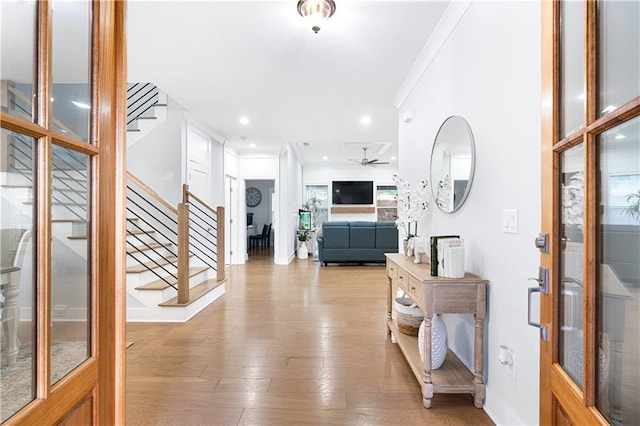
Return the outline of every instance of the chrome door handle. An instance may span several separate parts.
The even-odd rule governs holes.
[[[528,325],[536,327],[540,329],[540,337],[543,341],[547,341],[548,337],[548,328],[544,325],[538,322],[531,321],[531,297],[533,293],[548,294],[548,269],[543,267],[539,267],[539,273],[537,278],[529,278],[529,279],[537,282],[539,286],[535,287],[528,288],[528,306],[527,315]]]

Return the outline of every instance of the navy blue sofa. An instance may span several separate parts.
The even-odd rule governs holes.
[[[384,253],[398,253],[398,231],[394,222],[340,221],[322,223],[322,235],[317,238],[320,264],[356,262],[360,263],[385,262]]]

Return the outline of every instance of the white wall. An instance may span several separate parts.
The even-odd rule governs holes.
[[[183,108],[172,100],[168,98],[167,119],[140,139],[137,143],[127,150],[127,170],[140,179],[156,191],[166,200],[176,206],[182,200],[182,178],[183,162],[182,158],[183,142],[183,125],[184,119]]]
[[[420,224],[421,235],[460,234],[466,242],[465,265],[467,270],[489,280],[485,354],[486,410],[497,424],[538,424],[539,391],[539,349],[538,330],[527,325],[527,287],[532,285],[526,278],[536,276],[540,256],[532,243],[540,228],[540,127],[541,123],[540,68],[540,2],[475,1],[465,10],[467,4],[453,2],[448,12],[462,12],[463,16],[450,33],[433,36],[431,41],[442,40],[442,46],[428,45],[424,52],[426,68],[414,87],[404,87],[398,99],[400,118],[407,111],[412,111],[413,121],[399,124],[399,174],[414,182],[428,175],[428,167],[433,140],[441,123],[452,114],[465,117],[473,130],[477,152],[475,176],[469,197],[459,212],[451,214],[439,212],[432,201],[430,212]],[[450,346],[467,365],[472,367],[474,326],[472,316],[445,315]],[[517,379],[512,379],[498,361],[499,345],[506,345],[514,351],[517,359]],[[502,209],[519,209],[519,234],[505,234],[501,231]]]

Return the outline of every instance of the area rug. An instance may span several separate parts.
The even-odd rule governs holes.
[[[5,365],[6,360],[3,356],[0,371],[0,422],[4,422],[33,399],[34,389],[34,379],[33,352],[30,344],[23,342],[15,363],[11,365]],[[52,361],[51,365],[52,373],[52,379],[51,383],[55,383],[80,364],[87,358],[87,342],[63,341],[53,342],[51,351]]]

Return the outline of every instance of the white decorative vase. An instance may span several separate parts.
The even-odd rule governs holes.
[[[308,250],[305,242],[300,242],[299,244],[298,251],[297,255],[299,259],[307,259],[308,257]]]
[[[444,323],[437,313],[432,319],[431,328],[431,358],[432,370],[440,368],[444,362],[447,351],[447,331]],[[425,324],[423,320],[420,326],[418,334],[418,346],[421,359],[424,359],[424,344]]]

